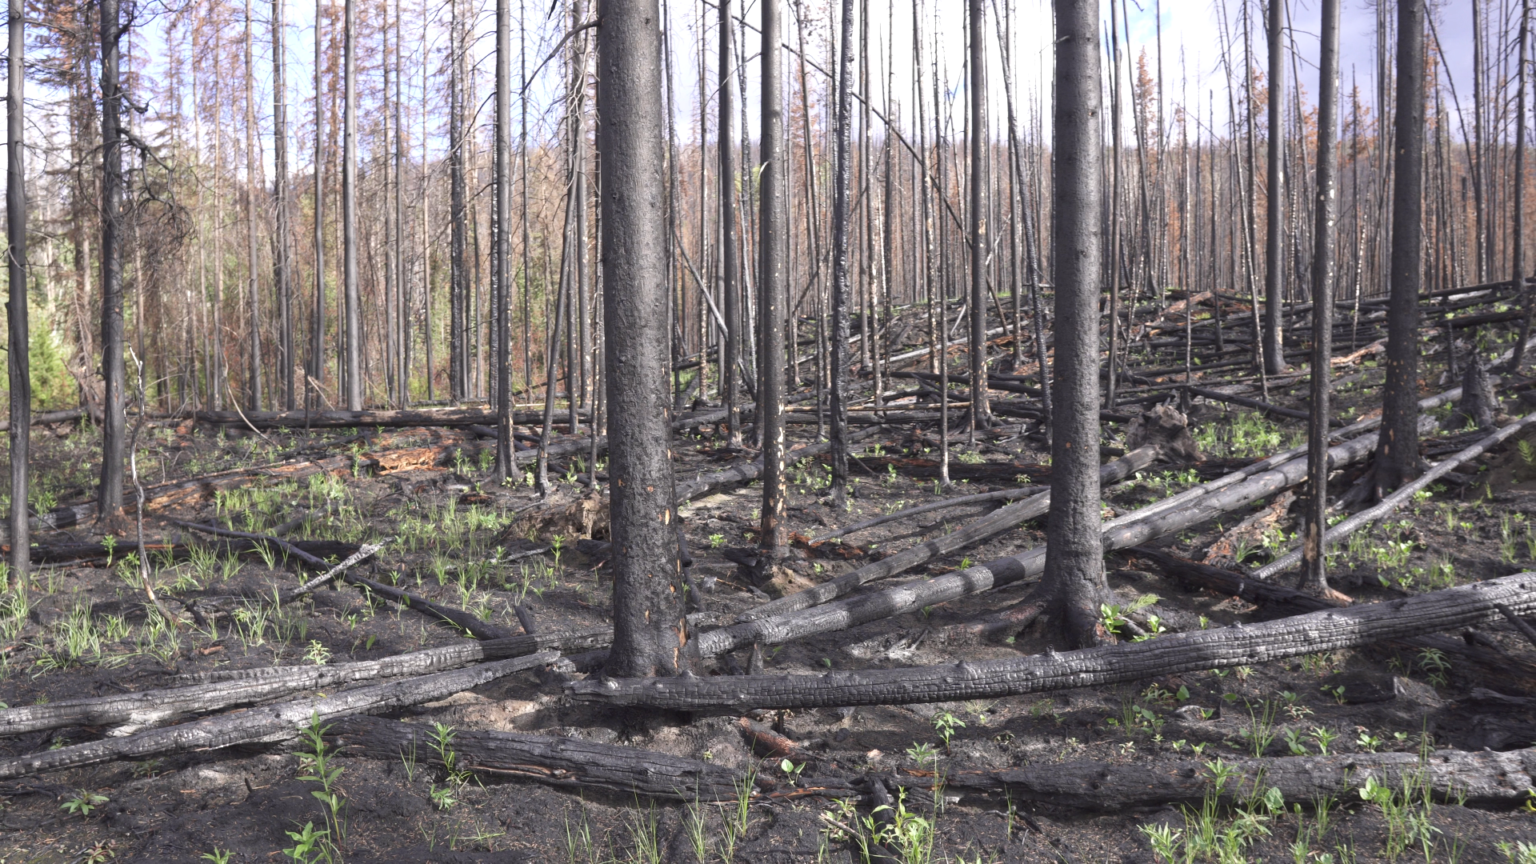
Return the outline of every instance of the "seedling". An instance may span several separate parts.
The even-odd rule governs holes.
[[[947,752],[950,748],[951,740],[956,729],[965,727],[966,723],[949,711],[943,711],[935,715],[932,722],[945,747]]]
[[[76,795],[63,803],[60,807],[71,815],[79,815],[87,818],[93,810],[109,802],[110,798],[105,796],[82,789],[77,791]]]

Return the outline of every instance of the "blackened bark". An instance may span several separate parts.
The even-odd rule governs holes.
[[[1284,228],[1284,121],[1285,57],[1283,53],[1284,0],[1267,0],[1269,90],[1268,113],[1266,258],[1265,289],[1265,324],[1263,330],[1263,360],[1266,374],[1279,374],[1285,367],[1282,336],[1283,278],[1285,266]]]
[[[728,442],[732,446],[739,446],[741,441],[739,401],[740,397],[740,379],[739,360],[741,353],[742,317],[740,311],[737,238],[736,234],[734,144],[731,140],[733,106],[731,33],[733,29],[730,0],[719,0],[719,61],[718,65],[719,99],[718,145],[719,163],[719,199],[721,226],[720,266],[725,323],[724,354],[721,360],[721,390],[727,413]]]
[[[311,313],[310,354],[308,375],[319,385],[325,381],[326,355],[324,344],[325,308],[324,186],[325,166],[323,147],[325,128],[321,98],[315,99],[315,114],[314,181],[313,185],[314,231],[313,241],[315,260],[314,283],[314,305]],[[317,94],[321,92],[323,64],[321,30],[325,0],[316,0],[315,23],[315,58],[314,87]],[[320,394],[316,392],[307,400],[306,409],[318,407]]]
[[[558,658],[553,651],[349,690],[335,695],[286,702],[246,711],[215,716],[163,729],[156,729],[120,738],[111,738],[0,760],[0,777],[10,778],[121,759],[143,758],[198,749],[213,749],[261,741],[279,741],[294,738],[316,716],[323,720],[373,711],[382,711],[440,699],[523,670],[549,664]]]
[[[969,223],[970,263],[969,307],[970,331],[969,359],[971,381],[971,434],[990,425],[991,420],[987,400],[987,380],[985,322],[986,269],[990,254],[988,237],[987,150],[990,139],[988,132],[986,107],[985,0],[970,0],[968,13],[970,29],[970,156]]]
[[[363,409],[363,385],[361,369],[361,316],[357,266],[356,186],[357,136],[355,0],[344,0],[344,77],[343,240],[343,270],[345,318],[345,401],[348,410],[358,411]]]
[[[786,548],[783,527],[786,497],[784,417],[785,365],[785,284],[783,238],[784,213],[783,188],[784,181],[782,89],[779,0],[760,0],[762,8],[761,64],[762,71],[760,162],[760,234],[758,246],[759,331],[762,341],[758,401],[762,425],[761,441],[764,459],[760,546],[770,559],[780,557]]]
[[[509,343],[511,332],[509,317],[510,308],[511,278],[509,233],[511,182],[509,143],[511,115],[510,72],[510,15],[509,0],[496,0],[496,74],[494,163],[495,179],[495,231],[493,239],[494,276],[497,287],[492,321],[496,331],[495,346],[495,394],[497,401],[497,435],[494,462],[494,477],[498,484],[504,483],[512,474],[514,466],[512,441],[513,407]]]
[[[1106,591],[1102,561],[1099,474],[1098,314],[1102,248],[1101,214],[1100,71],[1098,4],[1087,0],[1054,0],[1056,28],[1053,166],[1056,218],[1053,258],[1056,269],[1056,359],[1052,445],[1052,506],[1047,535],[1046,565],[1042,587],[1049,597],[1048,604],[1069,644],[1082,647],[1099,641],[1098,607]]]
[[[7,94],[7,134],[8,160],[6,198],[8,251],[7,258],[8,288],[8,344],[10,467],[9,556],[11,579],[25,609],[30,557],[28,508],[31,395],[29,359],[29,323],[27,293],[27,214],[24,165],[24,10],[22,0],[10,0],[8,21]]]
[[[833,229],[830,355],[831,367],[831,382],[829,406],[832,473],[830,495],[834,506],[841,507],[845,505],[848,476],[847,407],[850,357],[849,340],[851,336],[848,305],[850,200],[851,106],[854,13],[852,0],[842,0],[835,114],[835,155],[833,181]]]
[[[272,29],[274,116],[274,161],[275,173],[274,198],[276,239],[273,246],[274,285],[277,296],[279,319],[279,380],[282,390],[282,404],[285,411],[296,408],[296,391],[294,373],[297,358],[294,352],[291,288],[291,251],[289,227],[287,162],[288,152],[286,119],[284,5],[283,0],[273,0],[271,5]]]
[[[245,96],[245,133],[247,177],[245,201],[246,205],[248,319],[247,350],[249,392],[247,396],[247,405],[254,410],[265,409],[263,363],[261,347],[259,280],[257,273],[258,245],[257,207],[259,168],[256,145],[256,127],[253,31],[254,25],[251,0],[246,0],[244,42],[246,91]],[[140,316],[143,310],[135,310]]]
[[[610,449],[612,561],[614,572],[614,645],[606,665],[610,674],[626,677],[677,674],[686,667],[682,649],[687,635],[682,603],[682,581],[672,524],[674,519],[667,347],[662,80],[660,64],[660,19],[657,0],[600,0],[598,99],[600,170],[604,185],[601,209],[605,331],[605,378],[609,406],[608,435]]]
[[[1322,0],[1318,126],[1313,265],[1312,270],[1313,329],[1312,340],[1309,436],[1308,491],[1304,518],[1303,565],[1300,587],[1318,595],[1328,592],[1322,541],[1326,529],[1330,376],[1332,339],[1334,260],[1334,233],[1338,207],[1336,181],[1338,158],[1336,137],[1338,89],[1339,0]]]
[[[1425,108],[1424,35],[1425,0],[1399,0],[1398,11],[1397,80],[1390,295],[1387,315],[1388,333],[1385,384],[1383,390],[1383,420],[1373,478],[1378,497],[1386,494],[1419,475],[1419,449],[1417,416],[1418,358],[1421,337],[1418,331],[1419,295],[1421,289],[1422,203]],[[1523,123],[1516,134],[1523,139]],[[1519,255],[1516,250],[1517,279]]]
[[[120,511],[123,503],[124,459],[126,424],[124,409],[125,390],[122,273],[120,241],[123,176],[120,120],[121,108],[119,0],[101,0],[99,11],[102,58],[102,261],[102,370],[104,385],[103,454],[97,503],[99,516],[112,517]]]
[[[466,257],[466,219],[467,197],[464,154],[466,139],[464,132],[466,103],[463,76],[464,29],[457,0],[452,0],[453,17],[450,40],[452,51],[450,62],[450,121],[449,144],[450,188],[450,311],[449,334],[449,399],[456,402],[467,397],[467,350],[464,338],[466,312],[464,299],[468,292],[468,271]]]
[[[1512,278],[1525,306],[1525,316],[1509,367],[1512,372],[1518,371],[1524,360],[1525,344],[1528,340],[1533,316],[1536,310],[1530,288],[1525,282],[1524,251],[1525,236],[1524,227],[1524,204],[1527,85],[1528,78],[1527,59],[1529,55],[1530,0],[1522,0],[1521,9],[1518,60],[1518,83],[1515,113],[1516,136],[1515,159],[1515,180],[1513,186],[1513,234],[1515,242],[1511,244],[1512,262]]]
[[[1149,641],[997,660],[887,669],[869,669],[813,675],[763,675],[678,678],[659,680],[577,682],[569,688],[577,700],[709,713],[731,713],[759,709],[781,709],[932,702],[1001,697],[1142,680],[1152,676],[1247,665],[1417,635],[1466,628],[1504,620],[1497,603],[1522,616],[1536,610],[1536,574],[1526,573],[1391,601],[1323,611],[1255,624],[1164,635]]]

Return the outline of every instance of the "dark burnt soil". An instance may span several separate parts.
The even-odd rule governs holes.
[[[778,713],[761,718],[802,744],[810,759],[787,766],[796,783],[918,768],[925,760],[956,771],[1087,759],[1120,764],[1254,755],[1255,716],[1273,716],[1266,755],[1449,747],[1509,749],[1536,745],[1536,718],[1467,699],[1473,687],[1518,692],[1431,655],[1399,655],[1372,649],[1041,696],[960,703]],[[369,574],[520,632],[511,607],[521,602],[544,630],[598,626],[608,619],[610,582],[578,549],[586,464],[557,465],[558,497],[542,505],[529,487],[491,488],[479,445],[469,445],[443,467],[366,477],[341,476],[232,492],[146,521],[146,538],[191,539],[162,518],[200,519],[260,533],[305,514],[288,538],[389,542]],[[208,628],[167,633],[141,611],[134,561],[86,562],[37,570],[31,609],[6,619],[0,699],[14,705],[167,686],[175,675],[221,667],[371,659],[463,638],[411,612],[366,602],[353,590],[324,590],[290,612],[272,613],[260,602],[298,574],[256,554],[229,562],[208,554],[180,563],[151,559],[151,577],[163,596],[223,610]],[[483,777],[459,786],[426,765],[340,757],[344,859],[352,862],[695,861],[689,823],[702,815],[708,859],[747,862],[864,861],[857,847],[827,822],[861,819],[818,797],[752,804],[732,849],[731,808],[644,801]],[[326,823],[295,745],[202,752],[46,774],[1,786],[0,862],[126,861],[290,861],[291,833]],[[915,795],[903,813],[933,826],[932,861],[1154,862],[1148,829],[1180,831],[1179,849],[1203,827],[1230,841],[1229,861],[1378,861],[1402,838],[1377,805],[1359,801],[1286,802],[1284,811],[1220,812],[1211,821],[1171,808],[1105,813],[985,796],[943,800]],[[1530,434],[1471,466],[1334,555],[1335,587],[1363,603],[1521,571],[1536,556],[1536,438]],[[573,705],[562,694],[573,673],[538,669],[393,716],[416,723],[570,736],[640,747],[783,775],[786,765],[752,756],[732,717],[692,719]],[[1028,631],[1011,644],[988,645],[952,636],[952,625],[1017,600],[1028,587],[1016,587],[765,651],[764,671],[789,673],[933,663],[1046,650],[1051,634]],[[157,424],[140,438],[146,483],[311,454],[367,450],[366,433],[253,435]],[[923,502],[1026,482],[1005,470],[943,490],[934,479],[856,465],[850,510],[825,505],[826,467],[809,461],[792,469],[790,527],[805,537]],[[725,554],[750,544],[761,493],[755,484],[692,502],[681,513],[709,613],[736,613],[764,599]],[[1413,836],[1401,860],[1518,862],[1522,841],[1536,854],[1536,811],[1491,812],[1440,802],[1419,807],[1432,828]],[[1115,554],[1106,560],[1117,604],[1174,631],[1260,619],[1271,613],[1235,598],[1188,590],[1150,567]],[[1257,566],[1288,546],[1296,527],[1283,499],[1162,542],[1181,555],[1227,566]],[[840,547],[799,552],[789,588],[822,580],[987,512],[988,504],[941,511],[850,535]],[[1299,443],[1299,424],[1276,425],[1250,412],[1197,403],[1190,422],[1208,459],[1255,458]],[[88,499],[95,466],[93,432],[35,430],[44,507]],[[1012,426],[952,446],[956,465],[1046,462],[1041,443]],[[1157,466],[1106,494],[1113,512],[1129,511],[1200,481],[1188,466]],[[693,430],[675,443],[680,481],[737,459],[707,430]],[[910,575],[929,575],[1045,542],[1040,522]],[[900,428],[864,441],[865,455],[934,458],[936,441]],[[74,727],[0,742],[7,756],[91,739],[109,730]],[[1380,372],[1369,368],[1343,386],[1339,401],[1358,416],[1378,395]],[[1384,701],[1354,702],[1337,694],[1341,680],[1380,684]],[[1536,656],[1510,627],[1489,627],[1485,634],[1512,656]],[[1280,381],[1271,398],[1288,405],[1305,389]],[[558,538],[558,549],[508,562],[509,555]],[[710,665],[712,672],[748,664],[744,653]],[[1355,475],[1346,468],[1333,489],[1341,495]],[[69,811],[80,800],[96,804],[87,816]],[[1271,517],[1228,531],[1268,507]],[[1105,448],[1124,446],[1110,425]],[[73,540],[101,540],[87,525]],[[1219,860],[1213,848],[1189,860]],[[71,540],[49,531],[38,542]]]

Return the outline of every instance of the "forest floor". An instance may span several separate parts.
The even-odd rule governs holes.
[[[1474,701],[1474,687],[1522,694],[1437,655],[1370,648],[1114,686],[964,703],[777,712],[761,719],[803,747],[804,761],[757,758],[732,717],[678,717],[569,701],[562,687],[576,672],[538,669],[391,715],[415,724],[530,732],[615,743],[764,772],[809,790],[819,777],[937,768],[940,772],[1085,761],[1152,768],[1161,761],[1450,748],[1503,750],[1536,745],[1533,712]],[[8,608],[0,628],[0,701],[16,706],[170,686],[176,676],[215,669],[372,659],[464,639],[458,631],[344,587],[283,608],[262,602],[300,577],[272,555],[198,555],[176,563],[151,552],[150,577],[173,609],[181,599],[221,612],[177,632],[144,611],[135,556],[38,567],[31,609]],[[555,502],[541,504],[529,485],[494,489],[477,443],[446,464],[363,476],[346,471],[227,491],[146,517],[145,539],[194,541],[171,517],[261,533],[303,515],[285,538],[388,544],[361,572],[518,632],[512,606],[522,604],[543,631],[598,627],[609,622],[610,582],[603,567],[576,548],[580,526],[548,515],[583,499],[582,464],[560,465]],[[348,862],[635,862],[696,860],[754,862],[864,861],[858,846],[828,822],[861,818],[818,796],[710,805],[641,800],[483,775],[464,782],[406,757],[392,761],[337,757],[345,836],[337,846]],[[933,841],[931,861],[1154,862],[1153,837],[1166,828],[1178,860],[1350,862],[1408,860],[1533,864],[1536,855],[1536,806],[1496,812],[1408,792],[1393,801],[1254,802],[1234,809],[1162,808],[1101,812],[988,795],[901,802],[901,823]],[[206,751],[59,771],[0,784],[0,862],[251,862],[303,858],[291,833],[326,821],[298,745]],[[1536,433],[1528,431],[1332,554],[1333,586],[1363,603],[1521,572],[1536,560]],[[805,461],[792,467],[788,525],[803,537],[935,499],[1017,485],[1012,466],[1042,466],[1049,454],[1012,424],[951,445],[954,466],[988,476],[941,489],[934,478],[866,465],[881,456],[935,457],[936,439],[893,427],[862,442],[846,512],[827,506],[824,463]],[[952,626],[1019,599],[1028,587],[1014,586],[763,651],[764,671],[787,673],[936,663],[1046,651],[1052,634],[1028,630],[1010,644],[977,643]],[[322,453],[369,451],[369,430],[253,434],[174,422],[149,423],[138,441],[145,484]],[[680,513],[707,611],[730,616],[764,600],[725,553],[751,545],[762,491],[756,482],[691,502]],[[1191,589],[1131,555],[1106,557],[1116,601],[1179,631],[1263,619],[1269,611],[1234,597]],[[1178,554],[1228,567],[1259,565],[1294,538],[1288,497],[1159,542]],[[890,523],[796,555],[789,567],[807,585],[959,525],[997,505],[982,504]],[[1249,410],[1196,401],[1189,424],[1207,460],[1255,459],[1301,443],[1300,421],[1272,422]],[[94,489],[97,439],[93,429],[34,429],[34,473],[46,506],[87,500]],[[1105,494],[1117,514],[1199,483],[1198,466],[1155,466]],[[674,448],[679,482],[737,459],[707,427],[678,436]],[[913,574],[936,574],[1044,543],[1041,520]],[[1368,360],[1341,380],[1338,409],[1357,417],[1378,403],[1383,371]],[[100,738],[104,728],[72,727],[12,736],[0,745],[9,756]],[[1506,625],[1483,630],[1507,654],[1528,657],[1536,650]],[[1304,397],[1305,375],[1272,386],[1274,403],[1295,406]],[[102,539],[99,527],[35,534],[39,544]],[[1207,559],[1206,551],[1242,518],[1268,508],[1273,518],[1256,520]],[[746,652],[708,664],[711,671],[747,665]],[[1106,425],[1104,446],[1122,448],[1121,426]],[[132,544],[136,527],[124,520],[114,542]],[[555,550],[508,561],[559,536]],[[816,427],[793,425],[790,434],[807,441]]]

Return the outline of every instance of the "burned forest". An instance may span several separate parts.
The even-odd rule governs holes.
[[[11,481],[0,489],[0,862],[698,864],[1210,864],[1536,863],[1536,181],[1530,168],[1533,0],[355,0],[9,0],[6,65],[5,437]]]

